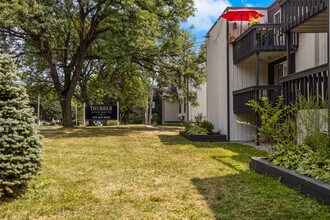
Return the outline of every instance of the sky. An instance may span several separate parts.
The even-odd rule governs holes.
[[[233,7],[266,7],[272,4],[276,0],[195,0],[195,5],[196,11],[194,17],[190,17],[187,22],[181,26],[186,29],[192,25],[195,27],[191,30],[189,32],[196,37],[196,50],[199,46],[205,39],[204,37],[208,31],[222,13],[226,7],[232,6]]]

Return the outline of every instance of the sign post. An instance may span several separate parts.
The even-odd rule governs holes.
[[[94,120],[98,121],[111,120],[118,120],[119,113],[118,108],[118,104],[117,106],[103,105],[85,105],[85,113],[84,111],[85,120]]]
[[[84,114],[83,119],[84,129],[86,126],[86,105],[84,101],[83,106],[83,111],[84,113],[83,116]]]
[[[117,102],[117,127],[119,127],[120,121],[119,116],[120,118],[120,113],[119,115],[120,111],[119,113],[120,108],[119,107],[119,102]]]

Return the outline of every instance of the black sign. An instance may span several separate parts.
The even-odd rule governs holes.
[[[85,111],[86,115],[86,120],[111,120],[109,119],[117,120],[117,106],[99,105],[89,105],[91,106],[86,105]]]

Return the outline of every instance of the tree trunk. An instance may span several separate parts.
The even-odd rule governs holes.
[[[72,98],[64,96],[66,97],[62,97],[61,101],[60,102],[62,111],[62,115],[63,127],[69,128],[67,127],[73,127],[72,114],[71,110],[72,108],[71,103],[71,99]]]

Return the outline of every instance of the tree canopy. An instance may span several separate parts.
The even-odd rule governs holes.
[[[84,72],[89,62],[97,61],[104,69],[105,74],[114,72],[122,74],[130,70],[132,66],[140,73],[147,73],[149,79],[157,81],[163,92],[167,89],[174,86],[185,89],[184,82],[177,80],[183,76],[187,76],[194,85],[200,84],[202,78],[198,65],[200,61],[194,49],[194,42],[188,33],[180,28],[180,24],[193,15],[194,9],[193,0],[52,0],[8,0],[0,2],[0,16],[1,52],[9,52],[20,61],[21,69],[40,76],[45,75],[51,80],[61,106],[63,122],[66,127],[72,126],[71,111],[71,101],[73,96],[77,91],[77,85],[85,79],[87,84],[89,79]],[[190,91],[185,91],[188,97]],[[142,80],[147,77],[143,74]],[[129,77],[133,80],[137,78]]]

